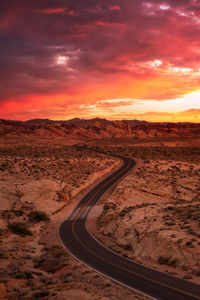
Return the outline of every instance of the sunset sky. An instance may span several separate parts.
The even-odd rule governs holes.
[[[183,121],[200,122],[200,0],[147,1],[141,0],[8,0],[0,2],[0,119],[26,120],[34,118],[48,118],[56,120],[64,120],[76,117],[85,118],[101,117],[109,119],[134,119],[152,121],[165,121],[176,122]]]

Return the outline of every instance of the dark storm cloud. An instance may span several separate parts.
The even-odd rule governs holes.
[[[200,58],[198,50],[199,44],[197,37],[199,33],[198,15],[200,8],[198,1],[175,0],[171,1],[117,0],[106,1],[88,0],[56,0],[14,0],[8,0],[0,3],[0,86],[1,100],[28,94],[41,94],[66,91],[70,88],[86,80],[92,80],[95,76],[102,80],[105,74],[129,73],[128,64],[138,65],[136,69],[131,72],[131,77],[138,77],[139,63],[150,61],[157,59],[179,66],[185,66],[192,67],[200,62]],[[67,57],[67,64],[57,64],[55,59],[59,56]]]
[[[40,93],[52,92],[52,91],[67,85],[67,80],[69,72],[66,69],[60,68],[52,58],[56,57],[57,53],[65,53],[66,51],[63,46],[58,47],[45,45],[38,45],[34,42],[25,40],[20,38],[13,37],[9,39],[2,38],[1,41],[3,41],[0,51],[0,68],[1,70],[0,77],[1,97],[13,97],[17,95]],[[66,80],[66,82],[62,81]]]

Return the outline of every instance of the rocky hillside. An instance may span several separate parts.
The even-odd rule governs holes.
[[[46,119],[35,119],[24,122],[5,120],[0,120],[0,136],[13,137],[19,136],[42,137],[63,137],[86,138],[98,139],[105,138],[143,138],[166,137],[187,137],[189,136],[196,137],[200,136],[200,124],[190,123],[151,123],[143,121],[132,120],[124,121],[110,121],[103,119],[94,119],[88,120],[74,119],[67,121],[53,121]]]
[[[143,161],[138,159],[135,168],[122,180],[118,184],[114,190],[110,190],[108,194],[103,196],[98,204],[102,206],[103,210],[97,221],[97,232],[93,232],[99,240],[116,252],[122,255],[146,265],[182,278],[192,280],[200,285],[200,236],[199,232],[200,224],[200,170],[199,166],[200,158],[200,154],[199,147],[194,148],[190,147],[164,147],[150,148],[120,146],[119,148],[115,147],[115,152],[121,154],[126,153],[130,157],[143,157]],[[124,149],[124,153],[120,151]]]

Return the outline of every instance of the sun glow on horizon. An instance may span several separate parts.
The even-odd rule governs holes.
[[[132,119],[136,118],[140,119],[153,121],[157,122],[174,121],[172,122],[181,121],[188,121],[188,117],[192,121],[196,122],[200,121],[200,107],[199,103],[200,95],[200,90],[188,94],[180,98],[174,99],[169,99],[161,101],[153,100],[149,100],[133,99],[129,98],[100,100],[96,104],[88,105],[81,105],[80,108],[82,110],[88,111],[91,117],[98,116],[107,118],[109,114],[109,119]]]
[[[69,6],[66,0],[51,1],[45,0],[45,4],[41,1],[20,1],[20,8],[16,5],[15,1],[3,1],[2,8],[2,19],[0,23],[0,39],[2,49],[0,55],[1,72],[0,77],[0,118],[15,119],[46,118],[67,119],[75,117],[89,118],[94,116],[109,118],[142,118],[155,121],[161,120],[166,121],[173,117],[173,121],[180,120],[178,116],[181,111],[181,120],[199,121],[200,99],[200,44],[199,40],[200,30],[200,8],[198,0],[161,1],[145,0],[115,0],[94,2],[90,1],[71,1]]]
[[[73,118],[92,118],[97,117],[111,119],[133,119],[144,120],[154,122],[200,122],[200,106],[199,102],[200,96],[200,90],[186,94],[185,96],[174,99],[158,100],[146,100],[139,98],[105,98],[101,100],[92,101],[84,104],[79,101],[76,97],[70,100],[71,105],[65,95],[58,95],[36,98],[29,102],[26,101],[22,103],[22,107],[18,105],[18,102],[13,99],[12,101],[2,103],[2,112],[3,110],[2,118],[6,119],[25,120],[35,118],[47,118],[57,120],[67,120]],[[39,101],[44,105],[39,107],[34,103]],[[26,106],[26,113],[24,111]]]
[[[193,108],[194,109],[200,109],[200,90],[188,94],[180,98],[167,100],[160,101],[154,100],[143,100],[135,103],[133,108],[140,112],[146,112],[150,111],[163,112],[175,113]]]

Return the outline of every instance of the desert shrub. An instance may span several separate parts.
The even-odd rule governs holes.
[[[31,272],[27,271],[23,272],[20,272],[15,275],[15,278],[18,279],[33,279],[33,276]]]
[[[37,299],[45,297],[49,295],[49,292],[47,290],[43,290],[41,291],[37,291],[33,293],[33,296]]]
[[[6,254],[6,251],[2,249],[0,249],[0,259],[7,259],[8,258]]]
[[[126,244],[128,245],[124,245],[123,248],[125,250],[131,251],[132,249],[132,248],[131,244]]]
[[[35,259],[34,262],[35,260],[34,268],[40,268],[45,261],[46,261],[47,257],[45,254],[42,254],[40,257]]]
[[[160,256],[158,259],[158,263],[164,265],[168,263],[170,259],[170,257]]]
[[[114,203],[109,203],[107,204],[108,203],[104,204],[104,205],[103,209],[107,211],[107,210],[112,209],[114,209],[112,210],[116,209],[117,205]]]
[[[110,208],[108,204],[105,204],[103,208],[105,210],[109,210]]]
[[[23,211],[21,210],[10,210],[17,216],[22,216],[23,215]]]
[[[196,276],[200,276],[200,269],[196,271]]]
[[[53,257],[58,258],[64,257],[68,256],[67,251],[66,253],[66,249],[65,251],[64,248],[58,245],[53,245],[51,248],[51,253]]]
[[[8,228],[12,233],[23,236],[27,236],[28,234],[28,236],[32,235],[32,231],[27,228],[27,224],[22,222],[13,222],[8,224]]]
[[[192,276],[188,274],[187,274],[183,276],[183,279],[192,279]]]
[[[167,265],[170,266],[176,267],[178,262],[178,260],[176,259],[172,259],[168,261]]]
[[[182,243],[182,239],[178,239],[177,242],[178,243]]]
[[[33,277],[32,272],[28,271],[25,271],[24,274],[25,274],[25,278],[29,279],[33,279]]]
[[[49,219],[49,218],[45,212],[39,211],[33,211],[29,213],[28,216],[29,217],[29,221],[34,222],[48,221]]]
[[[191,246],[192,245],[192,241],[188,241],[184,244],[187,246]]]

